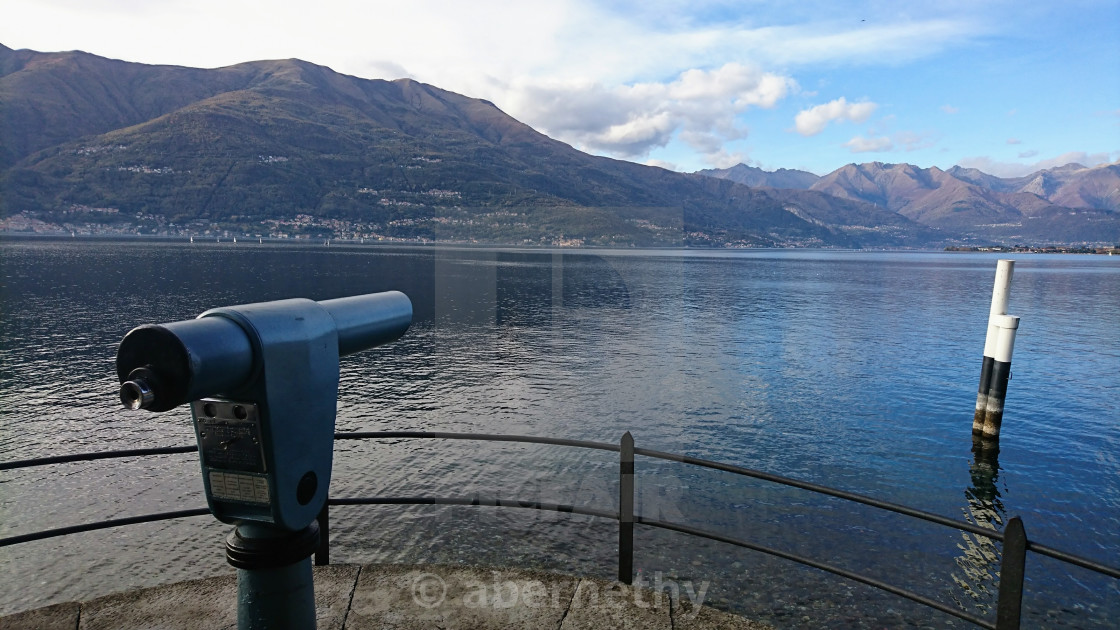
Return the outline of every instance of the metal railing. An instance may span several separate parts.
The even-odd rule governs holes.
[[[321,543],[314,555],[316,565],[329,564],[329,523],[331,506],[366,505],[437,505],[486,506],[554,511],[610,519],[618,522],[618,581],[632,584],[634,551],[633,526],[639,524],[687,534],[756,551],[822,570],[893,594],[990,630],[1019,629],[1027,551],[1032,552],[1120,580],[1120,569],[1028,540],[1020,517],[1011,518],[1002,532],[891,502],[739,466],[672,453],[636,447],[629,431],[616,443],[514,435],[434,432],[385,431],[377,432],[336,433],[335,440],[394,439],[432,439],[527,443],[603,450],[619,453],[619,512],[537,501],[449,497],[331,497],[319,515]],[[635,455],[709,468],[796,488],[907,516],[1001,542],[1003,546],[996,614],[994,622],[887,582],[790,552],[682,524],[635,515]],[[210,510],[199,508],[113,519],[0,538],[0,547],[83,532],[148,522],[205,515]],[[195,446],[97,452],[4,462],[0,462],[0,471],[71,462],[196,452]]]

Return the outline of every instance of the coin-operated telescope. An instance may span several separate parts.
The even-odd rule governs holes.
[[[116,361],[121,401],[127,408],[165,411],[190,402],[208,505],[217,519],[237,526],[226,540],[227,560],[238,569],[240,628],[314,628],[315,620],[310,556],[318,546],[319,532],[315,519],[327,500],[333,459],[333,441],[341,356],[391,342],[405,333],[412,320],[412,304],[402,292],[385,292],[317,302],[303,298],[211,309],[191,320],[133,328],[120,343]]]

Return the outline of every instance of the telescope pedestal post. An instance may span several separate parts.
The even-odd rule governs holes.
[[[310,557],[319,544],[319,525],[314,522],[301,531],[293,533],[262,525],[252,524],[240,524],[226,539],[226,560],[238,570],[238,630],[315,630],[316,616],[311,561]]]

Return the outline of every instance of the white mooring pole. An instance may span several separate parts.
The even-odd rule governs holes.
[[[998,438],[1002,418],[1003,405],[1010,373],[1010,364],[1019,317],[1006,315],[1015,260],[998,260],[990,311],[977,399],[974,416],[973,434],[991,438]]]

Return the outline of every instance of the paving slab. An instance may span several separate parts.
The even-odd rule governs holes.
[[[577,587],[578,578],[521,569],[492,569],[458,566],[434,566],[368,565],[363,567],[358,579],[345,630],[411,630],[425,628],[460,629],[559,628]]]
[[[672,612],[673,630],[773,630],[771,626],[757,621],[749,620],[743,617],[722,611],[706,606],[697,606],[685,599],[679,606],[674,606]]]
[[[120,593],[92,600],[81,604],[78,630],[129,630],[133,629],[172,630],[195,630],[199,628],[237,629],[237,582],[234,574]],[[359,568],[351,564],[313,568],[317,624],[319,630],[342,630],[351,594]]]
[[[313,572],[317,630],[343,630],[356,582],[360,569],[359,565],[330,565],[319,567],[313,567]]]
[[[672,630],[671,605],[668,597],[657,598],[652,590],[601,580],[583,578],[580,582],[560,630],[596,630],[602,628],[645,630]]]
[[[74,630],[78,625],[80,605],[77,601],[53,605],[0,617],[0,630]]]
[[[237,595],[236,577],[232,575],[182,582],[150,588],[128,591],[84,602],[81,607],[79,630],[110,630],[140,628],[168,630],[186,630],[190,628],[237,629],[236,601]]]

